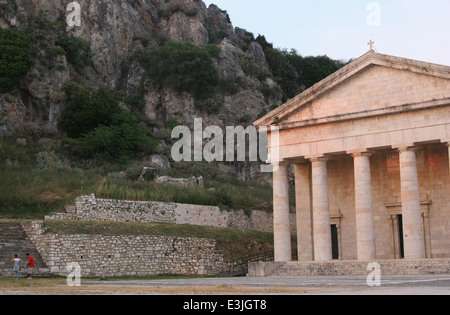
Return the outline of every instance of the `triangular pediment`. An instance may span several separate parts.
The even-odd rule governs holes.
[[[395,111],[414,110],[419,106],[430,106],[444,103],[448,104],[450,99],[450,67],[373,53],[368,53],[315,85],[277,109],[255,122],[255,126],[279,125],[283,127],[306,123],[310,124],[362,117],[374,116]]]

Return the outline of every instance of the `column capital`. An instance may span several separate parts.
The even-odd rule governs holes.
[[[408,152],[417,152],[418,150],[418,148],[416,147],[400,147],[396,149],[399,150],[397,151],[401,153]]]
[[[347,154],[350,154],[353,158],[364,157],[370,158],[373,154],[373,152],[365,151],[359,151],[353,152],[349,151],[351,152],[347,152]]]
[[[392,148],[398,150],[399,152],[403,152],[410,151],[414,152],[418,150],[418,147],[413,143],[408,143],[404,144],[392,146]]]
[[[326,156],[308,156],[310,157],[306,157],[311,163],[316,162],[328,162],[329,158]]]

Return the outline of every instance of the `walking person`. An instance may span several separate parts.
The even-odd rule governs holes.
[[[32,256],[28,253],[26,253],[28,260],[26,267],[27,265],[27,270],[28,280],[32,280],[33,275],[35,266],[35,262],[33,256]]]
[[[16,281],[20,278],[19,277],[20,266],[22,262],[20,258],[19,259],[17,254],[15,254],[13,259],[10,261],[14,263],[13,268],[14,273],[15,271]]]

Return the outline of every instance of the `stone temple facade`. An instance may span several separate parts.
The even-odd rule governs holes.
[[[449,163],[450,131],[450,67],[369,52],[265,116],[253,124],[258,127],[268,127],[270,160],[274,166],[274,219],[275,261],[280,262],[291,262],[291,237],[289,219],[288,166],[293,164],[295,168],[298,261],[326,262],[336,260],[368,261],[404,259],[413,260],[450,258],[450,186]]]

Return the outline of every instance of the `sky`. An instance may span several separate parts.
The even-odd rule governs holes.
[[[450,0],[381,0],[377,1],[363,0],[308,0],[203,0],[208,7],[212,2],[229,14],[233,26],[243,28],[257,36],[262,35],[277,48],[294,49],[302,56],[326,55],[333,59],[346,60],[359,57],[369,51],[368,41],[375,41],[374,48],[375,52],[450,66]]]

